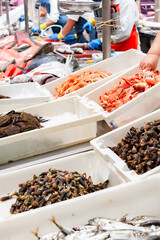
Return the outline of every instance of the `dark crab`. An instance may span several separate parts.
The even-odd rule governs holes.
[[[41,126],[40,122],[45,121],[41,118],[39,118],[28,113],[24,112],[16,112],[13,110],[7,113],[8,114],[2,115],[0,117],[0,138],[7,136],[8,136],[35,129],[43,127]]]

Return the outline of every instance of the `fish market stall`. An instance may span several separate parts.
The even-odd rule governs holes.
[[[48,41],[49,31],[43,31],[37,36],[29,33],[35,21],[28,21],[26,16],[26,23],[18,21],[20,14],[27,13],[27,0],[25,4],[20,6],[9,13],[10,26],[6,26],[7,16],[0,16],[0,45],[0,188],[0,235],[3,240],[39,240],[74,239],[78,240],[123,239],[148,240],[160,238],[159,194],[160,168],[160,65],[155,71],[139,70],[139,64],[146,54],[134,49],[117,54],[102,61],[97,52],[87,50],[87,44],[79,45],[69,45],[62,41]],[[83,12],[87,9],[92,10],[99,7],[99,2],[88,1],[86,5],[82,1],[74,2],[60,0],[59,7],[68,12],[75,13]],[[103,57],[106,58],[106,52],[104,44]],[[104,26],[103,35],[109,28]],[[34,12],[38,16],[39,8]],[[105,22],[107,16],[102,15]],[[91,64],[87,64],[87,60],[91,60]],[[103,1],[102,8],[106,6]],[[110,49],[108,51],[110,57]]]
[[[11,35],[4,38],[0,41],[1,50],[0,55],[0,75],[1,83],[13,83],[35,81],[43,85],[48,80],[50,81],[56,78],[64,76],[68,73],[65,71],[57,72],[57,69],[67,69],[71,71],[74,66],[72,68],[68,63],[65,67],[67,58],[60,56],[53,52],[54,50],[54,45],[50,43],[46,43],[43,45],[38,44],[31,40],[27,34],[22,32],[16,32],[15,35]],[[40,73],[36,75],[40,75],[38,81],[36,76],[35,76],[35,72]],[[32,72],[28,75],[26,74],[33,70],[36,69],[36,71]],[[38,67],[43,64],[46,64],[39,69]],[[52,71],[50,70],[51,64],[55,67],[52,66]],[[20,78],[19,77],[23,80],[16,80]],[[41,76],[41,70],[43,73]],[[50,76],[46,75],[50,73]],[[45,77],[44,75],[45,72]]]
[[[7,28],[7,24],[5,16],[0,16],[0,21],[2,24],[0,27],[0,46],[1,50],[0,57],[0,78],[1,82],[5,83],[5,80],[13,80],[12,83],[19,83],[20,81],[18,76],[21,75],[22,79],[21,82],[36,81],[41,84],[45,84],[46,80],[44,80],[44,71],[43,76],[33,77],[34,72],[30,73],[29,78],[26,73],[34,69],[40,74],[43,68],[46,74],[53,74],[49,81],[56,79],[54,78],[62,77],[75,70],[79,66],[76,59],[72,60],[67,58],[68,54],[78,57],[88,58],[92,58],[92,53],[86,54],[82,48],[77,48],[77,47],[67,50],[67,56],[60,53],[58,49],[59,47],[64,45],[69,48],[69,46],[62,42],[58,42],[56,41],[48,43],[47,39],[48,31],[42,31],[40,37],[35,36],[30,33],[30,31],[26,33],[23,32],[26,24],[28,24],[29,30],[34,25],[34,21],[38,22],[37,15],[33,20],[31,16],[35,14],[34,11],[39,11],[34,4],[29,1],[28,6],[30,9],[30,17],[32,21],[27,22],[27,15],[25,20],[25,26],[23,22],[19,21],[20,13],[23,14],[22,8],[26,9],[27,5],[20,5],[16,11],[16,9],[12,10],[8,16],[10,23]],[[51,63],[55,65],[51,72],[50,66],[45,63]],[[60,69],[61,71],[57,75],[57,69]],[[41,64],[46,64],[40,68],[38,68]],[[95,3],[97,7],[100,3]],[[63,53],[66,53],[65,47]],[[31,64],[32,59],[33,63]],[[67,63],[71,62],[71,64]],[[64,71],[62,72],[62,68]],[[48,76],[45,77],[48,78]]]

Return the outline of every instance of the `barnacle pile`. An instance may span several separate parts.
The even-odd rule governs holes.
[[[93,184],[91,177],[87,178],[86,174],[80,174],[77,172],[73,172],[63,171],[54,169],[50,169],[47,171],[42,173],[38,176],[34,175],[32,180],[19,184],[20,190],[9,196],[3,197],[0,200],[3,201],[7,200],[11,198],[15,195],[17,196],[16,201],[11,207],[10,212],[13,214],[20,213],[31,209],[38,208],[43,206],[48,205],[65,200],[70,199],[90,193],[103,189],[107,188],[109,181],[108,179],[103,183],[96,184],[98,185]]]
[[[132,127],[128,133],[126,134],[125,138],[120,141],[117,145],[109,148],[114,151],[119,157],[125,161],[127,165],[130,170],[134,170],[137,174],[142,174],[160,165],[160,120],[156,120],[154,121],[149,122],[144,126],[139,129]]]

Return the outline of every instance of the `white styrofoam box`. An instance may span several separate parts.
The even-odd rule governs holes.
[[[99,97],[104,95],[104,93],[111,89],[113,89],[119,82],[122,77],[127,78],[132,76],[138,72],[139,71],[139,67],[137,66],[132,68],[131,68],[127,71],[125,73],[121,73],[121,74],[110,81],[97,88],[84,96],[84,98],[89,105],[95,107],[103,116],[104,120],[108,123],[111,128],[114,128],[119,127],[130,122],[155,110],[160,107],[160,83],[159,83],[147,90],[128,102],[121,106],[117,109],[111,112],[104,111],[102,107],[98,104],[100,103]]]
[[[124,71],[128,68],[129,68],[138,64],[145,55],[144,53],[132,49],[132,50],[127,51],[120,54],[114,57],[110,58],[107,59],[100,62],[87,67],[76,72],[74,73],[84,72],[82,71],[89,70],[93,70],[106,71],[111,73],[114,75],[105,78],[94,83],[88,85],[76,91],[70,93],[62,97],[67,97],[72,95],[76,95],[82,96],[96,88],[104,83],[109,81],[119,74],[119,72]],[[68,80],[68,76],[56,80],[52,82],[45,84],[43,87],[47,89],[53,96],[54,97],[56,93],[55,88],[60,87],[62,83]]]
[[[147,123],[151,121],[160,119],[160,109],[158,110],[153,112],[130,123],[104,135],[99,137],[95,139],[90,142],[95,151],[99,153],[102,157],[108,161],[109,160],[118,170],[121,174],[131,181],[148,177],[149,176],[158,173],[160,173],[160,166],[158,166],[151,170],[143,174],[139,175],[133,170],[129,170],[126,163],[115,153],[110,149],[108,147],[116,146],[126,135],[129,131],[131,127],[139,128],[145,126],[146,124]]]
[[[120,184],[126,181],[118,174],[113,165],[105,161],[98,155],[93,151],[89,151],[89,152],[77,154],[72,156],[67,157],[45,163],[40,164],[30,167],[25,168],[12,172],[0,175],[0,197],[5,196],[9,193],[13,193],[14,191],[18,191],[18,184],[25,182],[25,181],[33,179],[34,174],[38,176],[41,173],[50,169],[48,168],[54,168],[59,170],[76,171],[80,173],[86,173],[87,177],[91,176],[93,183],[96,184],[103,182],[109,179],[109,183],[108,187],[112,187]],[[9,218],[13,216],[10,212],[10,206],[14,203],[16,199],[14,198],[4,202],[0,202],[0,219]],[[33,211],[40,211],[40,207],[39,209],[31,210]]]
[[[42,208],[39,210],[21,214],[18,214],[9,219],[1,220],[0,225],[1,238],[7,240],[34,240],[36,239],[31,232],[36,230],[39,226],[39,236],[41,237],[46,234],[52,232],[57,232],[60,230],[49,220],[54,216],[57,223],[64,227],[69,228],[80,226],[87,224],[88,220],[96,217],[100,217],[119,218],[125,215],[128,217],[142,216],[144,215],[151,216],[160,217],[160,206],[159,202],[160,194],[159,188],[160,182],[160,176],[158,175],[141,181],[134,182],[123,184],[101,191],[95,193],[93,198],[93,194],[89,194],[84,197],[77,198],[70,200],[64,201],[63,203],[53,204],[51,207],[49,206]]]
[[[92,108],[87,106],[83,103],[83,99],[78,96],[73,96],[68,98],[41,104],[17,110],[22,111],[44,118],[49,120],[41,124],[43,128],[30,131],[10,136],[4,138],[0,138],[0,163],[3,163],[20,159],[32,156],[51,151],[72,145],[82,142],[90,140],[96,137],[97,131],[97,121],[102,120],[102,116],[98,113]]]
[[[43,89],[38,83],[24,83],[22,84],[1,85],[0,88],[0,95],[2,95],[10,97],[9,99],[0,99],[0,111],[1,113],[9,111],[13,109],[14,109],[31,106],[32,105],[40,104],[41,103],[50,101],[52,99],[52,95],[50,93],[47,89]]]

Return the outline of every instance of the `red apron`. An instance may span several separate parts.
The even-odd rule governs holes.
[[[130,37],[126,40],[122,42],[120,42],[116,44],[111,44],[111,49],[115,50],[116,51],[126,51],[130,49],[138,49],[138,34],[136,30],[136,27],[134,26],[131,33]]]

